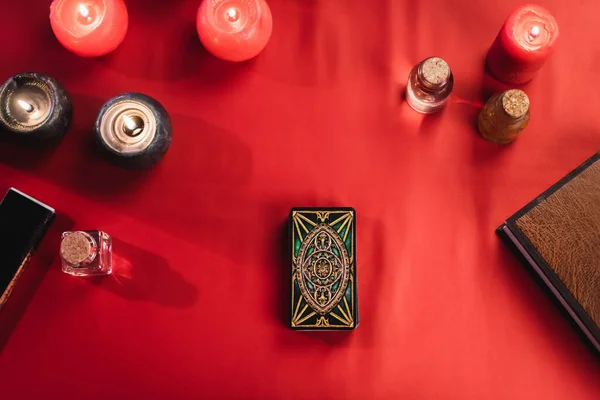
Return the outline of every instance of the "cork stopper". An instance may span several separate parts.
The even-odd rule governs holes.
[[[88,235],[82,232],[74,232],[64,237],[61,244],[60,251],[61,256],[67,263],[75,265],[83,262],[89,257],[92,250],[92,244],[89,239]]]
[[[450,73],[450,68],[447,62],[442,59],[438,57],[432,57],[427,59],[422,63],[421,68],[421,74],[424,80],[428,83],[432,85],[439,85],[449,79]]]
[[[505,91],[502,97],[502,106],[504,110],[510,117],[515,118],[519,118],[524,116],[528,112],[530,103],[528,97],[522,90],[516,89]]]

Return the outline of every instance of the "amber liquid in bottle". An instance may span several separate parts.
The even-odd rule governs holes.
[[[438,57],[430,57],[415,66],[409,74],[406,92],[407,103],[418,112],[428,114],[440,111],[446,104],[449,96],[453,88],[453,76],[449,66],[446,61]]]
[[[502,144],[506,144],[515,140],[523,129],[527,126],[530,116],[529,108],[530,104],[527,95],[522,91],[517,89],[513,89],[502,93],[493,95],[487,102],[479,114],[478,123],[478,129],[482,137],[491,142]]]

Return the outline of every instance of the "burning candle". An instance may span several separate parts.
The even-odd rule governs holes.
[[[201,41],[206,49],[217,57],[225,60],[238,62],[250,59],[259,54],[266,47],[272,32],[272,17],[271,12],[265,0],[204,0],[198,11],[197,18],[197,30]]]
[[[508,84],[522,84],[531,80],[542,67],[553,52],[559,31],[555,18],[545,8],[535,5],[525,5],[513,11],[506,21],[489,51],[487,57],[487,62],[490,72],[499,80]]]
[[[57,80],[46,75],[38,73],[24,73],[13,76],[0,87],[0,129],[21,138],[39,141],[48,141],[61,138],[66,132],[70,126],[72,114],[72,104],[68,92]]]
[[[53,0],[50,9],[50,19],[52,28],[56,37],[63,46],[72,52],[84,57],[95,57],[105,55],[116,49],[122,42],[126,34],[128,26],[128,15],[126,6],[123,0]]]
[[[148,168],[155,164],[162,158],[169,148],[172,140],[172,128],[170,118],[164,107],[156,100],[146,95],[138,93],[126,93],[115,97],[106,102],[98,114],[95,125],[95,133],[97,140],[111,160],[116,164],[125,168],[134,169]]]

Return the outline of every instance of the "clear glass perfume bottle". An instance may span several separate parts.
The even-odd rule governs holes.
[[[528,96],[522,91],[517,89],[512,89],[499,94],[493,95],[486,103],[479,115],[478,122],[478,129],[482,137],[491,142],[502,144],[506,144],[515,140],[519,135],[522,130],[526,128],[530,117],[530,104]]]
[[[414,109],[419,112],[428,114],[440,111],[446,104],[449,96],[453,88],[453,75],[447,62],[438,57],[431,57],[424,60],[415,66],[409,74],[406,92],[407,103]]]
[[[112,240],[110,236],[101,231],[70,231],[62,233],[62,240],[60,248],[60,253],[62,261],[62,269],[65,273],[76,276],[86,276],[109,275],[112,271]]]

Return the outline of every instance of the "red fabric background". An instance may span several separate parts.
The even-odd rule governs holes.
[[[0,191],[13,185],[66,213],[79,229],[103,229],[115,237],[116,262],[114,276],[96,283],[63,275],[55,253],[41,252],[35,262],[50,262],[49,269],[0,355],[0,389],[5,399],[61,398],[86,399],[168,398],[335,399],[600,399],[600,363],[493,232],[502,221],[600,148],[600,41],[597,18],[600,6],[596,0],[542,2],[557,18],[562,34],[557,52],[534,81],[525,87],[533,105],[530,125],[514,145],[502,147],[483,141],[473,128],[483,99],[502,87],[483,74],[483,58],[505,18],[520,1],[302,0],[270,0],[275,29],[269,47],[255,60],[242,64],[226,64],[210,57],[195,38],[194,23],[198,1],[128,0],[131,26],[125,43],[113,54],[101,59],[81,59],[62,49],[52,35],[48,19],[49,1],[3,1],[0,6],[1,81],[20,71],[42,71],[60,79],[72,94],[75,110],[73,127],[61,145],[44,152],[18,147],[0,138]],[[358,265],[361,326],[351,333],[299,333],[287,329],[287,267],[283,229],[290,207],[299,205],[354,206],[358,214]],[[100,105],[112,96],[127,91],[142,91],[160,100],[171,113],[174,129],[173,147],[158,168],[144,173],[123,172],[98,158],[90,145],[91,128]],[[447,59],[455,75],[455,91],[444,113],[424,119],[400,100],[410,66],[433,54]]]

